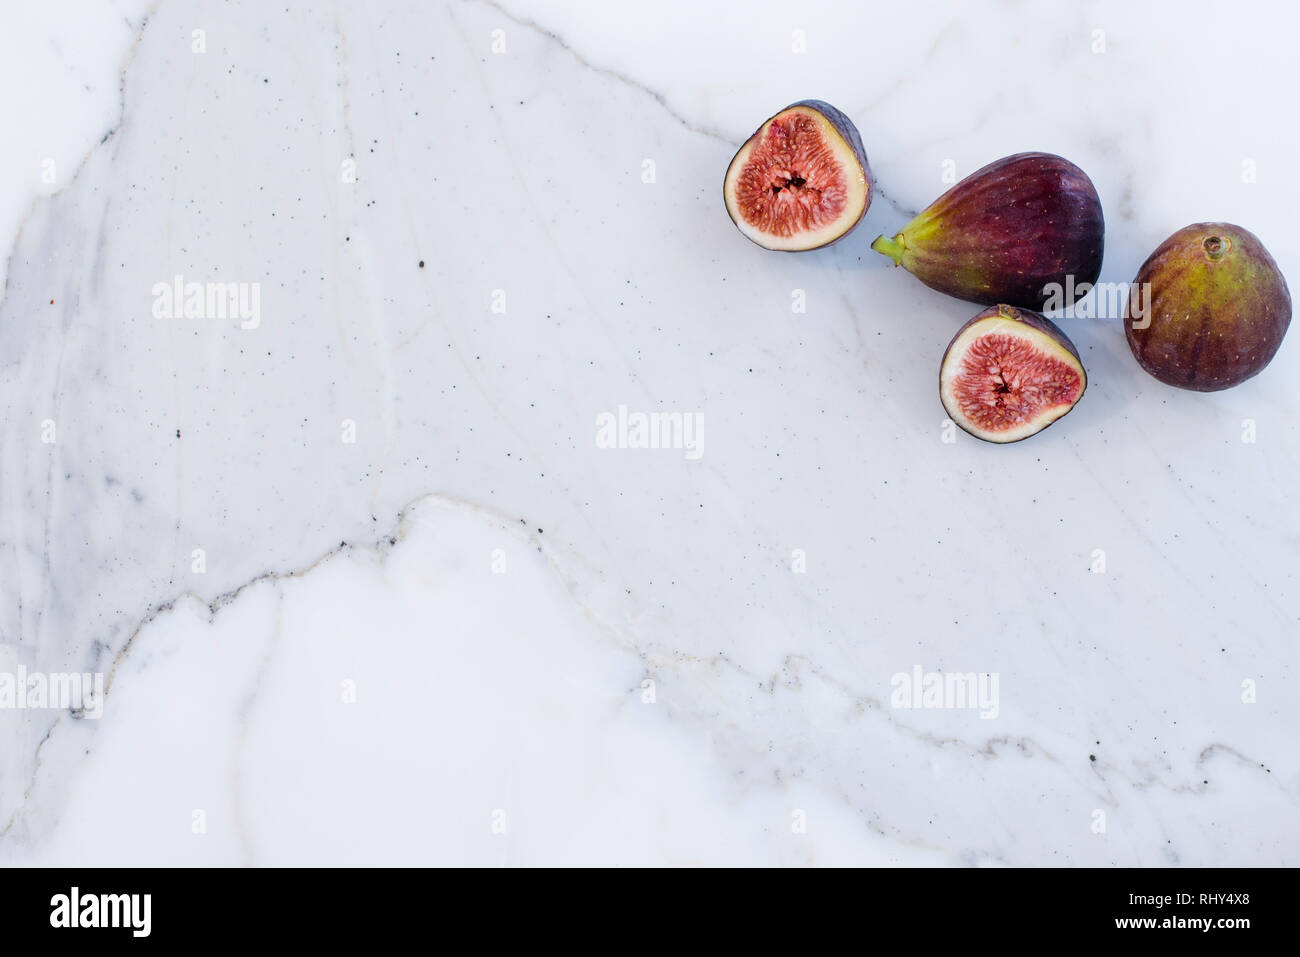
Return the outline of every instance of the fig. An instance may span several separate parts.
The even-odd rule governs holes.
[[[849,233],[864,216],[872,199],[872,182],[867,158],[858,130],[845,114],[822,100],[805,100],[790,105],[764,122],[733,156],[724,180],[724,201],[729,215],[742,234],[766,249],[790,251],[808,250],[828,245]]]
[[[947,348],[940,368],[940,397],[948,416],[967,433],[994,443],[1014,443],[1037,433],[1071,411],[1086,389],[1086,373],[1076,349],[1062,330],[1042,315],[1002,303],[975,316],[958,331]]]
[[[871,246],[932,288],[958,298],[981,303],[1002,303],[1037,310],[1050,300],[1063,306],[1073,301],[1077,285],[1096,282],[1103,258],[1104,224],[1100,201],[1092,182],[1080,168],[1056,155],[1029,151],[999,159],[963,179],[923,211],[891,239],[880,235]]]
[[[1292,308],[1288,287],[1273,258],[1254,234],[1239,226],[1227,223],[1198,223],[1180,229],[1163,242],[1140,267],[1124,311],[1126,339],[1138,363],[1155,378],[1171,386],[1198,391],[1216,391],[1235,386],[1259,373],[1273,359],[1289,326]]]

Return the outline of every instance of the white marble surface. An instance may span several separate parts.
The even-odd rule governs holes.
[[[960,175],[1023,148],[1063,153],[1095,179],[1109,221],[1103,280],[1124,282],[1166,234],[1193,221],[1226,218],[1257,232],[1292,279],[1300,275],[1298,135],[1285,107],[1300,75],[1289,41],[1298,19],[1287,4],[1080,4],[354,3],[291,5],[164,0],[6,13],[0,237],[9,261],[0,315],[0,670],[103,672],[110,682],[99,721],[56,710],[0,710],[0,861],[33,863],[1300,864],[1300,711],[1295,658],[1300,622],[1300,513],[1293,492],[1300,451],[1300,343],[1293,332],[1266,373],[1233,391],[1206,396],[1166,389],[1137,368],[1113,319],[1069,323],[1090,375],[1080,407],[1041,436],[1011,447],[943,441],[936,366],[951,333],[979,308],[929,292],[867,248],[940,193],[945,160]],[[735,147],[776,108],[810,95],[834,102],[859,124],[880,191],[861,228],[838,246],[802,255],[769,254],[741,238],[722,209],[718,186]],[[914,669],[998,674],[998,715],[891,707],[891,676]],[[623,407],[703,416],[703,452],[597,448],[596,417]],[[260,321],[155,316],[153,286],[184,279],[259,284]]]

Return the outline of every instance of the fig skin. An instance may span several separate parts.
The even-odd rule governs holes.
[[[995,444],[1014,444],[1038,434],[1067,415],[1079,404],[1087,388],[1087,374],[1078,351],[1064,331],[1049,319],[1039,313],[1005,304],[999,304],[986,309],[972,318],[959,329],[948,345],[941,361],[939,381],[941,403],[949,417],[959,428],[976,438]],[[1028,326],[1043,334],[1072,357],[1080,378],[1079,395],[1066,411],[1035,430],[1019,437],[1002,439],[979,433],[968,427],[959,408],[950,408],[944,393],[944,374],[954,347],[969,329],[989,319],[1000,319]]]
[[[850,118],[831,104],[819,99],[804,99],[790,104],[765,119],[738,149],[729,163],[723,186],[724,207],[732,221],[746,238],[763,248],[786,252],[798,252],[822,248],[838,242],[854,230],[866,215],[875,193],[875,182],[860,133]],[[848,145],[865,180],[865,201],[860,214],[837,235],[829,241],[806,247],[778,248],[767,246],[745,231],[728,195],[727,182],[737,158],[759,138],[773,119],[791,110],[800,108],[813,111],[821,115],[840,138]],[[853,175],[854,171],[846,169],[846,175]]]
[[[1238,225],[1218,222],[1193,224],[1177,231],[1162,243],[1140,267],[1134,284],[1150,283],[1150,315],[1136,317],[1137,324],[1150,324],[1135,330],[1131,296],[1124,311],[1124,328],[1129,347],[1142,368],[1164,384],[1195,391],[1218,391],[1240,384],[1263,370],[1277,352],[1290,323],[1292,307],[1288,285],[1270,254],[1256,236]]]
[[[890,239],[880,235],[871,246],[932,288],[955,297],[983,304],[997,302],[1034,310],[1041,309],[1049,297],[1043,290],[1048,283],[1060,284],[1063,306],[1067,275],[1073,275],[1075,286],[1094,283],[1100,274],[1104,245],[1104,219],[1100,200],[1090,179],[1079,167],[1059,156],[1038,152],[1026,152],[1005,157],[985,166],[952,187]]]

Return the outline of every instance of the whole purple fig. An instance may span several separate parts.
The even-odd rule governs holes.
[[[1100,201],[1091,181],[1080,168],[1059,156],[1029,151],[992,162],[955,185],[890,239],[880,235],[871,246],[932,288],[958,298],[983,304],[1000,303],[1038,310],[1050,299],[1069,306],[1075,287],[1094,283],[1100,273],[1104,242],[1104,220]]]

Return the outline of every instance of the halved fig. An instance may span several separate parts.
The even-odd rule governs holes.
[[[727,210],[740,232],[759,245],[772,250],[797,251],[823,247],[847,235],[864,216],[870,204],[872,191],[870,170],[859,132],[847,116],[823,100],[806,100],[792,104],[763,123],[735,154],[724,179],[724,199]]]
[[[1010,443],[1032,436],[1071,411],[1086,389],[1086,373],[1076,349],[1061,329],[1040,314],[1000,304],[979,314],[960,329],[946,350],[940,369],[940,398],[951,419],[964,430],[978,438],[995,443]]]

